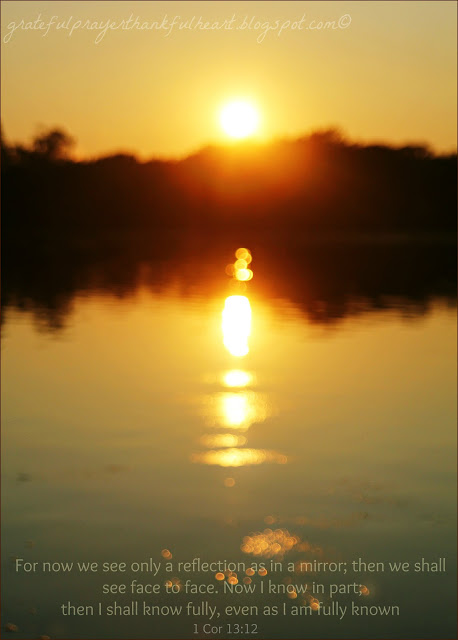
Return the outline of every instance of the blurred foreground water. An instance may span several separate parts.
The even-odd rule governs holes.
[[[2,487],[3,621],[18,625],[15,637],[92,638],[192,638],[197,617],[62,617],[60,602],[89,603],[116,599],[101,595],[104,582],[131,582],[124,576],[16,574],[12,557],[31,561],[164,561],[164,548],[178,561],[316,560],[338,562],[360,558],[376,562],[448,559],[445,573],[292,576],[302,582],[364,582],[368,590],[364,605],[399,604],[401,616],[333,616],[234,618],[231,622],[258,623],[258,638],[449,638],[455,633],[456,561],[456,332],[454,248],[397,243],[267,243],[255,238],[228,238],[217,242],[197,237],[185,245],[162,238],[134,243],[129,252],[79,247],[69,253],[58,245],[6,255],[2,352]],[[304,598],[259,595],[223,597],[221,593],[210,601],[217,604],[301,604]],[[225,272],[239,246],[251,248],[253,279],[238,281]],[[176,602],[210,600],[179,593]],[[174,575],[169,577],[183,582],[195,575]],[[253,585],[274,576],[252,576]],[[195,580],[215,583],[214,573]],[[151,575],[138,575],[139,581],[156,582]],[[168,604],[165,595],[148,599]],[[348,595],[334,599],[348,605]]]

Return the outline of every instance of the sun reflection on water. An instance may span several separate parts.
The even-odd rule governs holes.
[[[249,429],[252,424],[264,422],[272,413],[272,408],[266,394],[250,390],[240,390],[238,391],[226,391],[220,392],[207,396],[204,409],[209,425],[216,428],[223,427],[240,431],[245,431]]]
[[[222,325],[223,341],[224,345],[231,355],[238,357],[242,357],[248,354],[249,350],[248,341],[251,331],[251,308],[249,300],[246,296],[234,295],[226,298],[225,305],[222,314]]]
[[[245,387],[253,382],[253,375],[247,371],[234,369],[229,371],[225,372],[223,376],[223,384],[228,387]]]
[[[193,454],[191,461],[209,465],[217,465],[223,467],[237,467],[251,465],[257,465],[269,462],[279,464],[286,464],[287,460],[286,456],[274,451],[260,449],[238,448],[225,448],[227,449],[214,450]]]
[[[230,433],[221,433],[219,434],[206,434],[200,438],[200,442],[205,446],[209,448],[213,448],[234,447],[243,446],[247,440],[245,436],[238,435]]]
[[[200,436],[200,443],[209,450],[191,454],[191,462],[222,467],[237,467],[269,463],[284,464],[288,462],[286,456],[272,450],[245,448],[248,439],[242,434],[254,424],[264,422],[273,412],[269,399],[265,394],[253,389],[256,383],[256,377],[252,372],[235,368],[225,371],[220,379],[221,383],[227,390],[214,393],[205,398],[204,413],[210,425],[219,429],[224,428],[225,432]],[[248,339],[251,333],[252,312],[250,302],[247,296],[234,294],[226,297],[222,314],[222,327],[223,344],[231,356],[239,358],[246,356],[249,352]],[[238,292],[247,290],[245,282],[252,279],[253,273],[248,267],[252,261],[251,252],[245,248],[239,248],[235,253],[236,261],[226,267],[226,274],[233,277],[232,283]],[[225,486],[235,486],[235,478],[225,478]],[[231,429],[236,433],[226,433]]]

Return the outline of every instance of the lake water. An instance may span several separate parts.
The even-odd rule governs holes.
[[[8,287],[2,341],[2,485],[3,623],[16,624],[18,638],[201,638],[205,637],[312,638],[450,638],[456,633],[456,353],[456,309],[440,274],[432,283],[420,273],[426,268],[418,263],[394,277],[361,266],[352,270],[326,261],[326,269],[318,270],[321,258],[299,277],[283,253],[253,251],[253,279],[245,285],[224,274],[240,241],[214,251],[199,249],[189,261],[164,254],[159,261],[137,265],[134,276],[128,265],[115,259],[96,270],[79,267],[72,278],[53,263]],[[258,591],[245,596],[225,596],[214,572],[197,575],[183,571],[155,576],[150,572],[97,574],[17,572],[15,558],[28,562],[141,562],[192,561],[265,562],[269,573],[251,577]],[[226,605],[278,605],[279,616],[221,616],[216,623],[257,624],[258,634],[203,634],[202,627],[208,616],[63,616],[59,604],[129,603],[135,599],[162,605],[209,602],[223,611]],[[322,609],[311,615],[291,616],[291,607],[311,603],[310,597],[261,594],[258,589],[270,579],[277,583],[324,583],[327,592],[315,595]],[[155,596],[102,595],[103,584],[130,583],[134,577],[141,583],[182,583],[179,594]],[[352,600],[358,605],[399,605],[400,615],[323,615],[333,602],[350,608]],[[348,573],[287,572],[287,562],[347,562]],[[182,585],[187,581],[219,585],[219,595],[186,595]],[[356,583],[367,586],[367,595],[329,594],[330,583]],[[351,562],[385,562],[385,572],[354,573]],[[446,572],[413,571],[414,562],[435,562],[446,557]],[[388,562],[410,562],[409,572],[390,573]],[[273,572],[270,560],[282,561],[283,568]],[[335,279],[324,277],[332,268]]]

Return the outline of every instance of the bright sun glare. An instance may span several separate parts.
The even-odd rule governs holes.
[[[257,131],[259,123],[259,114],[256,108],[249,102],[240,100],[231,102],[224,106],[221,112],[220,117],[221,125],[226,134],[233,138],[245,138]]]

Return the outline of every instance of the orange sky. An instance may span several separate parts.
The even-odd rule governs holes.
[[[424,142],[443,152],[456,148],[456,29],[457,7],[455,2],[122,2],[2,2],[2,129],[9,142],[26,141],[42,126],[64,126],[78,141],[78,153],[91,156],[118,150],[130,150],[142,156],[181,156],[206,144],[226,140],[217,116],[222,106],[230,99],[244,97],[256,103],[261,115],[259,139],[299,135],[318,127],[337,125],[352,139],[397,143]],[[97,45],[94,41],[101,31],[78,28],[72,32],[52,26],[44,37],[45,29],[21,29],[21,20],[35,22],[40,15],[45,26],[54,15],[56,22],[74,25],[78,20],[102,23],[139,18],[140,23],[177,19],[172,30],[109,29]],[[179,24],[194,19],[221,25],[225,19],[230,28],[213,30],[179,29]],[[340,17],[346,28],[312,29],[321,20],[338,22]],[[266,25],[274,27],[277,19],[280,26],[261,37]],[[252,28],[240,29],[246,15]]]

